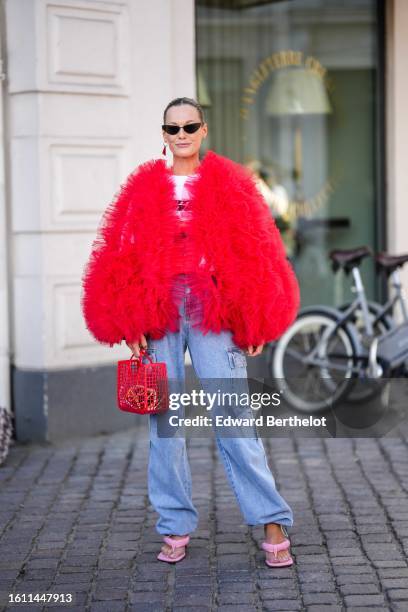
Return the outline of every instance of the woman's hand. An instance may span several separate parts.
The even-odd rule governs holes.
[[[262,344],[257,346],[249,345],[247,351],[247,352],[249,356],[253,357],[257,356],[261,354],[264,346],[264,344]]]
[[[141,334],[139,341],[135,343],[130,343],[126,342],[127,345],[132,352],[135,357],[139,357],[140,353],[140,348],[144,348],[147,349],[147,342],[146,338],[144,334]]]

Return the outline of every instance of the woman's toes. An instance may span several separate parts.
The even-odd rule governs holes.
[[[280,551],[280,560],[282,561],[286,561],[290,558],[288,550],[282,550],[284,551]]]
[[[282,550],[277,552],[277,557],[278,561],[287,561],[290,559],[290,555],[288,550]],[[267,555],[268,560],[272,561],[276,561],[276,558],[273,552],[268,552]]]
[[[173,549],[168,545],[166,544],[162,546],[162,551],[165,555],[170,557],[173,558],[177,557],[183,553],[184,551],[184,547],[179,547],[173,551]]]

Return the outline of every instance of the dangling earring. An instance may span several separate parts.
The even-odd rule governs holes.
[[[162,155],[165,156],[166,156],[166,143],[165,143],[162,151]]]

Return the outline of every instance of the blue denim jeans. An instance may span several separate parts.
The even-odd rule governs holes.
[[[148,351],[154,361],[166,363],[170,381],[184,381],[184,355],[188,346],[195,374],[202,384],[211,379],[222,379],[233,386],[238,384],[241,391],[248,388],[245,353],[233,343],[231,331],[223,331],[218,334],[210,332],[204,335],[200,330],[192,327],[192,322],[199,313],[199,304],[194,303],[186,275],[179,275],[175,287],[179,302],[179,311],[181,315],[180,328],[176,333],[168,333],[160,340],[148,339]],[[166,414],[153,414],[148,417],[150,442],[148,472],[148,490],[150,502],[160,517],[155,525],[159,534],[182,535],[193,532],[197,528],[198,514],[192,500],[192,481],[184,436],[162,437],[158,435],[159,420],[167,418]],[[253,437],[226,437],[218,435],[219,428],[214,428],[217,444],[229,483],[235,495],[246,524],[255,525],[273,522],[293,526],[293,516],[291,508],[277,491],[274,478],[269,468],[262,440],[258,436],[255,427]],[[252,409],[248,408],[253,417]]]

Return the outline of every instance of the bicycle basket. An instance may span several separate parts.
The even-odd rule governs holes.
[[[117,370],[117,402],[119,410],[140,414],[151,414],[165,412],[168,408],[168,385],[167,368],[165,363],[153,363],[151,356],[147,353],[145,349],[141,349],[140,356],[135,358],[133,354],[130,359],[118,361]],[[142,363],[144,355],[149,359],[149,363]]]
[[[408,358],[408,323],[403,323],[386,333],[378,339],[377,359],[384,365],[389,368],[393,369],[405,362]]]

